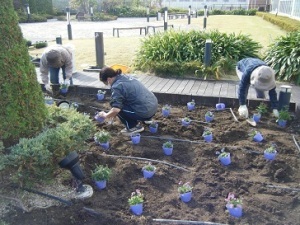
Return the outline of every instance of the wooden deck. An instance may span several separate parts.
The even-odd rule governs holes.
[[[217,103],[222,102],[226,104],[226,106],[234,108],[238,106],[237,92],[238,88],[238,81],[226,81],[222,80],[218,81],[208,81],[193,79],[165,78],[142,74],[144,75],[133,75],[139,80],[151,91],[157,96],[160,103],[163,104],[167,103],[172,104],[184,104],[192,99],[193,99],[200,104],[213,106]],[[109,92],[109,88],[99,81],[99,72],[77,72],[73,74],[74,91],[82,93],[96,94],[98,89],[105,89]],[[292,91],[290,109],[300,115],[300,86],[291,85],[292,87]],[[257,99],[255,91],[251,86],[248,95],[248,105],[253,106],[257,106],[261,101],[261,99]],[[279,96],[280,87],[283,83],[277,83],[277,92]],[[37,74],[39,74],[39,68],[37,68]],[[41,84],[41,82],[39,75],[38,79]]]

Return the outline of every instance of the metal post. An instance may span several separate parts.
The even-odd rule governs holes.
[[[95,32],[95,38],[96,54],[96,66],[101,69],[102,67],[103,69],[104,63],[104,51],[103,36],[103,32]]]
[[[90,7],[91,20],[93,21],[93,7]]]
[[[66,13],[68,25],[67,24],[68,35],[68,39],[71,40],[72,40],[72,30],[70,22],[70,9],[68,6],[66,9]]]
[[[198,9],[196,7],[196,10],[195,15],[196,13],[195,17],[198,18]]]
[[[25,4],[27,15],[27,22],[31,21],[30,20],[30,8],[28,3]]]
[[[188,14],[188,24],[192,23],[191,22],[191,5],[189,5]]]
[[[164,13],[164,31],[167,31],[168,25],[168,9],[166,6]]]
[[[62,45],[62,37],[60,36],[61,37],[56,37],[56,44],[58,44]]]
[[[207,17],[207,5],[205,5],[204,8],[204,16],[203,29],[206,29]]]
[[[211,62],[211,57],[212,45],[212,41],[211,39],[207,39],[205,43],[205,51],[204,60],[204,64],[206,67],[210,66]]]
[[[149,22],[149,18],[150,10],[148,6],[147,8],[147,12],[146,10],[147,18],[147,22]]]

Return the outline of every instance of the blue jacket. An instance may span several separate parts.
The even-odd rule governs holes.
[[[263,65],[267,66],[267,64],[263,61],[259,59],[255,58],[244,58],[237,63],[237,69],[243,73],[240,81],[238,94],[239,102],[240,105],[246,105],[247,96],[249,87],[250,87],[250,79],[252,71],[258,67]],[[276,89],[276,87],[270,90],[269,91],[269,97],[272,109],[277,109],[278,105]]]
[[[112,92],[111,97],[110,106],[121,109],[125,106],[129,106],[137,115],[143,118],[149,118],[153,116],[157,111],[158,106],[158,102],[156,96],[150,91],[139,81],[133,77],[121,74],[122,75],[118,75],[112,84],[111,89]]]

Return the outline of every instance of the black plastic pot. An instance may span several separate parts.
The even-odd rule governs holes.
[[[69,169],[74,177],[79,180],[81,180],[85,177],[83,172],[80,166],[79,160],[79,156],[78,156],[77,152],[73,151],[58,163],[60,167],[65,169]]]

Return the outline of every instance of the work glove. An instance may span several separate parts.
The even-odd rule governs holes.
[[[240,117],[248,118],[248,110],[246,105],[241,105],[238,110]]]
[[[279,113],[277,109],[273,109],[273,116],[277,118],[279,117]]]
[[[70,86],[70,80],[69,79],[65,79],[64,81],[64,85],[65,84],[68,86]]]

